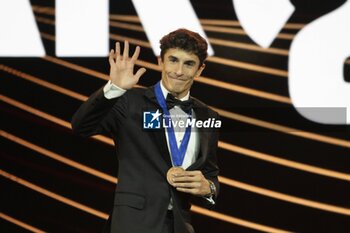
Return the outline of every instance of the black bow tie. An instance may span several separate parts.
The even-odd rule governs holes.
[[[169,110],[175,106],[177,106],[181,107],[182,110],[188,114],[190,114],[191,111],[193,106],[193,102],[192,99],[191,99],[184,101],[179,100],[175,98],[172,94],[168,93],[166,100],[167,106]]]

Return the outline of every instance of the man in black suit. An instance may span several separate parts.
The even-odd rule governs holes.
[[[120,233],[187,233],[194,232],[190,218],[190,208],[192,203],[209,208],[213,207],[219,190],[217,158],[216,153],[218,138],[218,133],[216,127],[220,127],[221,123],[218,119],[218,114],[199,101],[191,97],[189,92],[195,78],[199,76],[205,67],[204,62],[207,56],[207,42],[198,34],[185,29],[179,29],[161,38],[161,55],[158,61],[161,68],[161,81],[151,88],[133,88],[145,72],[146,68],[141,68],[134,74],[134,65],[139,55],[140,47],[136,47],[134,54],[129,58],[129,44],[125,40],[123,54],[121,54],[120,44],[116,43],[115,51],[111,50],[109,57],[110,69],[110,80],[105,86],[93,94],[79,109],[75,114],[72,121],[73,131],[84,136],[89,136],[109,133],[115,141],[119,164],[118,175],[118,182],[115,194],[113,211],[108,222],[107,232]],[[194,124],[193,121],[215,121],[215,128],[212,123],[206,130],[202,124]],[[174,123],[180,121],[193,123],[186,126]],[[159,129],[148,129],[154,122]],[[146,115],[153,119],[148,118],[150,124],[145,124]],[[159,126],[163,121],[163,128]]]

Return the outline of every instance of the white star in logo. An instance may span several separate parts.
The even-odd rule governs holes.
[[[161,116],[161,113],[159,111],[159,109],[154,113],[152,113],[150,114],[154,117],[151,119],[151,123],[152,122],[157,119],[159,118],[157,117]]]

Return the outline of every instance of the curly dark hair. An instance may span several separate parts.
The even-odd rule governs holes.
[[[200,66],[203,64],[208,55],[207,51],[208,45],[205,39],[197,33],[183,28],[180,28],[164,36],[160,41],[161,55],[161,59],[163,60],[164,59],[164,55],[168,49],[173,48],[178,48],[194,54],[199,58],[200,62]]]

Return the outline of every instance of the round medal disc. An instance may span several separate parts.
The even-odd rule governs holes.
[[[173,185],[173,183],[172,179],[174,174],[179,173],[184,171],[184,169],[180,167],[173,167],[169,169],[167,173],[167,180],[170,185]]]

